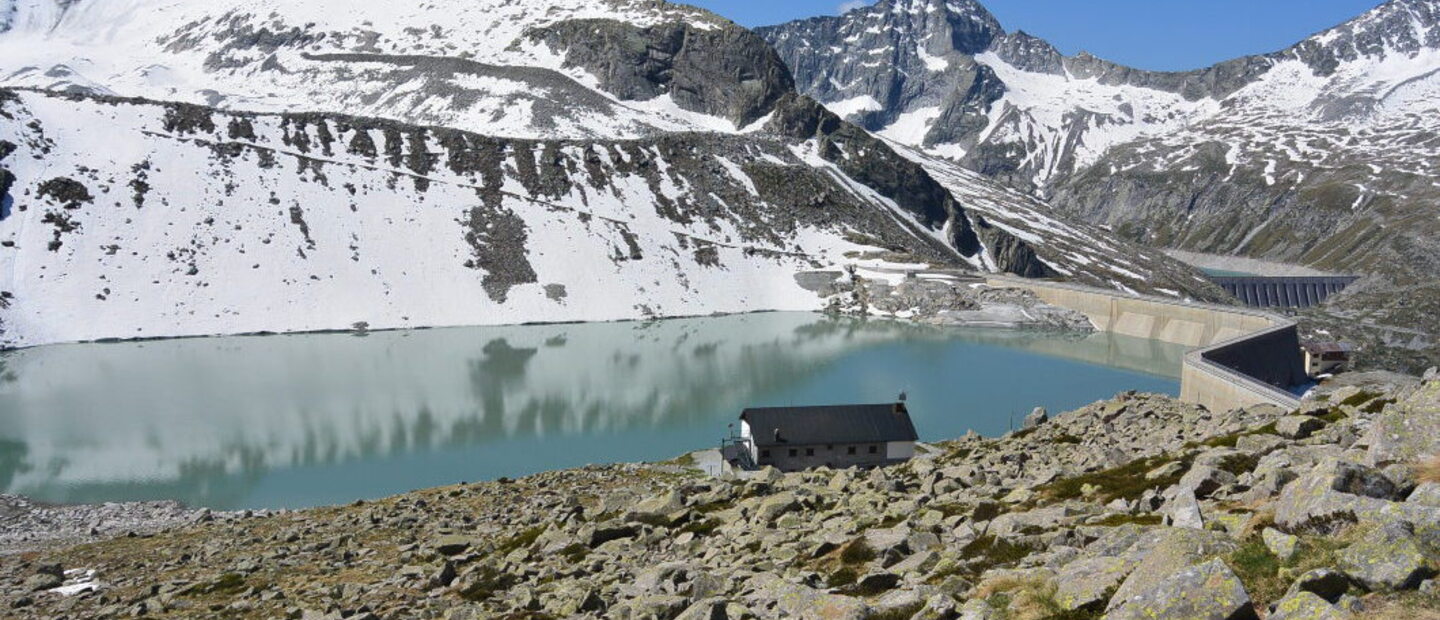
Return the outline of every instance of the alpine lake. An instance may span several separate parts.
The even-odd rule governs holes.
[[[50,346],[0,353],[0,490],[48,502],[79,503],[168,499],[216,509],[298,508],[382,497],[421,488],[603,463],[665,460],[718,444],[745,407],[892,402],[903,390],[922,442],[955,438],[972,431],[995,437],[1012,429],[1037,405],[1055,414],[1130,390],[1177,394],[1183,347],[1121,336],[937,327],[899,321],[840,319],[805,313],[763,313],[660,321],[434,329],[382,332],[224,337]]]

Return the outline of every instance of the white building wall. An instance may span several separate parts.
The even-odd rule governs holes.
[[[747,440],[748,445],[752,462],[757,462],[759,457],[758,451],[756,447],[751,428],[747,421],[741,419],[740,434],[741,438]]]
[[[886,445],[886,455],[888,459],[908,459],[913,457],[915,453],[915,442],[909,441],[901,442],[888,442]]]

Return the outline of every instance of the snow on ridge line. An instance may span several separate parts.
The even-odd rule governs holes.
[[[23,0],[13,29],[0,33],[0,74],[9,76],[2,85],[90,92],[195,103],[235,110],[272,112],[347,111],[417,124],[447,125],[516,138],[630,138],[674,131],[741,132],[730,120],[681,110],[663,100],[621,101],[600,89],[598,80],[566,62],[564,57],[524,37],[532,29],[574,19],[611,19],[643,27],[679,21],[700,29],[734,27],[726,20],[697,8],[635,0],[453,0],[423,4],[288,0],[80,0],[67,6],[53,0]],[[530,71],[540,83],[460,72],[444,80],[445,65],[406,78],[395,58],[424,58]],[[318,60],[336,54],[374,56],[375,62]],[[551,71],[576,82],[570,87],[532,71]]]

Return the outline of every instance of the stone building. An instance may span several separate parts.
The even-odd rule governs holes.
[[[741,415],[741,432],[736,447],[744,452],[741,465],[756,467],[773,466],[783,471],[795,471],[824,466],[833,468],[872,467],[904,462],[913,456],[918,436],[905,404],[898,402],[893,404],[763,408],[746,409]]]

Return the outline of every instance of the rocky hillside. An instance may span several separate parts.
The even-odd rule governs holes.
[[[0,588],[17,618],[152,616],[171,617],[418,618],[1099,618],[1418,618],[1440,609],[1435,577],[1440,566],[1440,431],[1432,414],[1440,407],[1440,374],[1424,383],[1382,388],[1335,388],[1292,413],[1265,406],[1220,414],[1153,395],[1126,394],[1052,419],[1037,411],[1023,430],[999,439],[968,437],[934,446],[908,465],[870,471],[763,472],[741,478],[705,478],[683,459],[668,464],[595,467],[422,491],[378,501],[291,513],[193,515],[193,525],[76,547],[0,557]]]
[[[418,6],[174,1],[143,6],[116,0],[0,4],[0,66],[11,89],[0,94],[0,347],[97,339],[254,332],[637,318],[767,309],[820,309],[825,301],[796,285],[796,273],[860,263],[948,267],[1039,276],[1069,275],[1109,286],[1204,299],[1222,295],[1184,267],[1093,228],[1050,246],[1053,218],[975,178],[967,183],[1001,199],[970,199],[935,172],[795,92],[789,71],[760,37],[700,10],[640,0],[446,3]]]
[[[1086,54],[1064,56],[1046,42],[1021,32],[1008,32],[974,0],[883,0],[839,17],[820,17],[760,30],[793,69],[798,86],[843,116],[892,140],[915,146],[1048,200],[1057,209],[1154,246],[1295,262],[1333,271],[1378,274],[1383,295],[1430,282],[1436,270],[1440,227],[1434,211],[1440,144],[1436,125],[1440,72],[1440,4],[1433,0],[1392,0],[1354,20],[1270,55],[1242,58],[1193,72],[1155,73],[1117,65]],[[1433,318],[1415,314],[1433,332],[1440,331]]]

